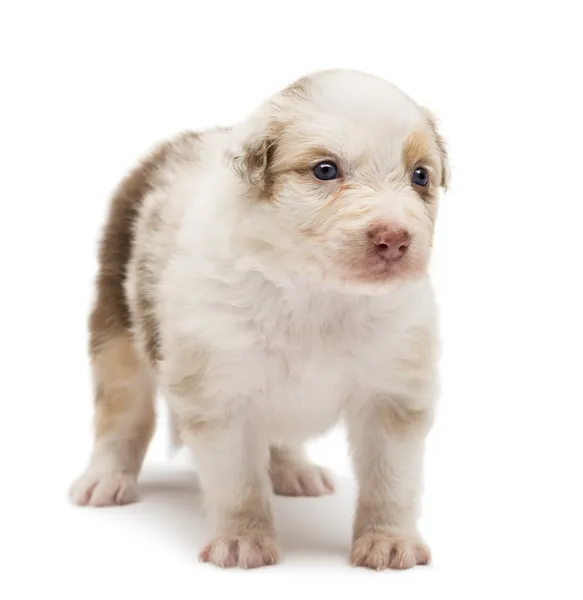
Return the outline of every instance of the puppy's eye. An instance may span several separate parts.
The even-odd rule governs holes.
[[[422,168],[418,168],[413,172],[412,179],[413,184],[424,187],[428,185],[429,181],[429,175],[426,169]]]
[[[316,178],[320,180],[330,180],[334,179],[338,177],[338,169],[334,162],[329,161],[325,161],[317,164],[313,169],[313,173]]]

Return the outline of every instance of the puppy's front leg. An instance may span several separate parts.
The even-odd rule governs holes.
[[[182,432],[185,443],[193,450],[210,516],[214,518],[217,536],[201,551],[200,560],[224,567],[254,568],[275,563],[278,556],[271,506],[271,486],[268,473],[269,455],[269,442],[261,425],[250,414],[232,413],[227,417],[196,423],[182,421]]]
[[[430,551],[418,534],[416,525],[421,484],[421,477],[424,442],[431,420],[431,408],[411,408],[407,400],[375,395],[350,407],[347,416],[349,436],[359,487],[358,505],[354,525],[352,559],[353,564],[379,570],[387,568],[403,569],[430,562]]]

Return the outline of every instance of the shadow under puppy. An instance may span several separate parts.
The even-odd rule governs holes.
[[[73,485],[70,495],[77,504],[99,506],[128,503],[137,499],[137,476],[154,427],[153,399],[158,385],[171,406],[183,442],[195,453],[208,511],[214,520],[215,536],[201,552],[201,559],[223,567],[255,567],[276,563],[278,552],[271,505],[271,493],[318,496],[334,490],[330,475],[307,460],[301,448],[305,441],[326,431],[342,417],[346,423],[359,489],[351,562],[374,569],[411,567],[429,562],[430,554],[417,529],[424,440],[432,422],[436,392],[437,344],[434,299],[427,275],[440,187],[447,187],[449,172],[444,144],[431,114],[389,83],[358,71],[336,70],[310,74],[269,99],[238,127],[185,133],[159,146],[121,183],[113,199],[101,242],[95,304],[90,321],[90,348],[95,388],[95,445],[88,469]]]

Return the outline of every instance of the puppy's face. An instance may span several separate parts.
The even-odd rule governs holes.
[[[448,184],[448,168],[444,145],[429,114],[387,82],[360,73],[340,71],[322,73],[299,82],[270,101],[248,122],[241,151],[235,158],[237,168],[245,180],[256,192],[251,208],[248,230],[258,253],[270,267],[296,271],[331,285],[371,288],[402,279],[417,277],[424,273],[430,256],[437,209],[438,188]]]

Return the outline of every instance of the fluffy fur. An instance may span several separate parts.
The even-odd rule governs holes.
[[[201,559],[222,566],[256,567],[276,562],[278,553],[270,501],[271,492],[290,495],[321,495],[334,489],[329,473],[307,461],[301,444],[345,418],[359,487],[352,555],[352,563],[377,569],[410,567],[429,562],[429,552],[417,529],[424,440],[432,422],[436,391],[436,329],[433,297],[427,273],[437,209],[438,187],[446,187],[449,175],[444,144],[431,115],[394,86],[370,75],[351,71],[328,71],[307,76],[261,105],[245,122],[233,128],[184,134],[158,148],[127,177],[114,197],[102,241],[96,300],[91,320],[91,354],[95,381],[96,433],[94,452],[87,470],[73,486],[72,497],[78,504],[98,506],[131,502],[137,498],[137,476],[154,426],[153,397],[158,385],[169,402],[183,442],[195,452],[206,499],[217,533],[201,553]],[[379,239],[390,239],[395,230],[409,243],[398,260],[386,260],[379,251]],[[323,160],[336,162],[339,178],[322,182],[311,173],[314,165]],[[427,187],[412,183],[412,172],[421,166],[430,174]]]

